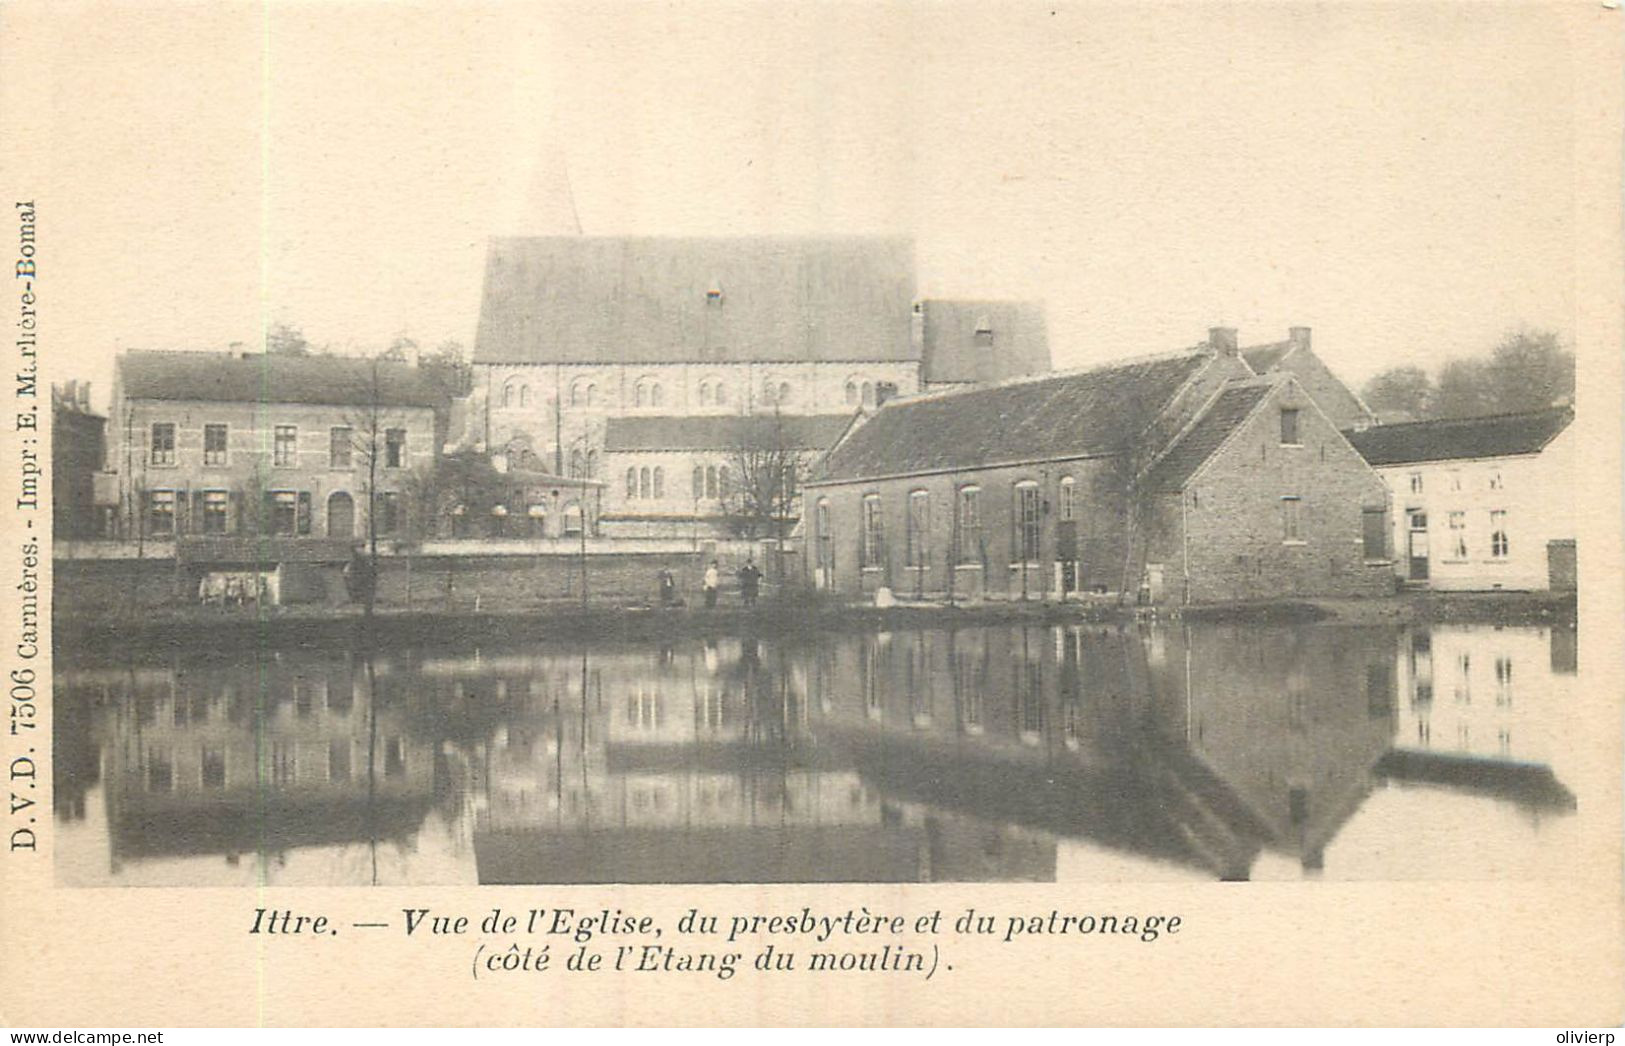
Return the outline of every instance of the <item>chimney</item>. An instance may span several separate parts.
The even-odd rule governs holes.
[[[1289,339],[1294,349],[1309,350],[1311,345],[1311,328],[1304,326],[1289,327]]]
[[[1220,356],[1235,357],[1238,353],[1238,340],[1236,328],[1228,327],[1214,327],[1209,329],[1209,346]]]

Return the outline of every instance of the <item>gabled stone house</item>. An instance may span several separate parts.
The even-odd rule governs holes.
[[[900,598],[1057,599],[1080,593],[1119,593],[1154,602],[1199,602],[1280,596],[1375,594],[1390,588],[1386,489],[1292,373],[1256,375],[1240,356],[1233,329],[1215,328],[1204,345],[1171,355],[892,401],[850,431],[824,458],[807,488],[805,569],[811,585],[856,598],[886,587]]]

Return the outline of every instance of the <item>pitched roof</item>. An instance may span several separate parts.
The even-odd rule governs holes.
[[[1006,382],[1002,384],[890,401],[831,451],[822,465],[817,481],[836,481],[1109,453],[1146,428],[1192,375],[1212,357],[1201,351]]]
[[[787,415],[776,418],[762,415],[747,417],[731,415],[665,416],[626,416],[608,418],[606,425],[605,449],[609,452],[648,451],[715,450],[736,446],[742,439],[783,440],[783,445],[792,449],[824,451],[835,443],[851,422],[850,415]],[[772,435],[776,427],[780,436]]]
[[[1273,369],[1296,346],[1292,340],[1241,349],[1243,358],[1255,373],[1262,375]]]
[[[918,358],[911,334],[915,279],[912,241],[873,237],[763,237],[697,238],[572,236],[495,239],[488,249],[482,305],[473,357],[475,363],[598,363],[712,361],[906,361]]]
[[[1251,414],[1255,407],[1270,394],[1273,386],[1268,382],[1253,381],[1224,387],[1206,407],[1203,412],[1153,468],[1147,484],[1151,490],[1174,491],[1181,490],[1189,479]]]
[[[118,358],[118,379],[124,396],[132,399],[349,405],[374,403],[373,373],[377,373],[376,400],[381,407],[435,407],[446,399],[417,368],[404,364],[350,357],[163,351],[127,351]]]
[[[1041,303],[1020,301],[927,300],[920,303],[923,323],[923,370],[925,382],[992,382],[1051,370],[1044,309]]]
[[[1375,426],[1345,433],[1351,444],[1374,466],[1420,462],[1483,458],[1536,453],[1566,428],[1573,419],[1573,408],[1558,407],[1540,411],[1457,419],[1445,419]]]

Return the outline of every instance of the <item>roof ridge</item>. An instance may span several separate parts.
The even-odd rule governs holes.
[[[1556,404],[1548,407],[1519,411],[1511,411],[1461,417],[1422,419],[1400,422],[1382,423],[1351,431],[1363,433],[1427,425],[1439,426],[1528,417],[1533,417],[1563,412],[1574,413],[1574,407],[1570,404]]]
[[[1051,370],[1035,374],[1020,375],[962,388],[935,389],[890,398],[875,413],[895,405],[900,406],[951,398],[969,396],[995,389],[1081,376],[1093,373],[1161,362],[1169,362],[1206,355],[1204,343],[1190,348],[1148,354],[1086,366]]]

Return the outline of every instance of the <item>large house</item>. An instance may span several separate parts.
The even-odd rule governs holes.
[[[1374,594],[1390,588],[1386,489],[1293,373],[1256,374],[1240,356],[1234,329],[1213,328],[1206,343],[1188,351],[1088,369],[893,400],[848,430],[807,484],[806,568],[812,585],[855,598],[889,588],[897,597],[1048,599],[1084,592],[1119,592],[1150,601],[1198,602],[1300,594]]]
[[[437,408],[445,398],[414,366],[355,358],[231,352],[128,351],[118,359],[112,411],[113,448],[107,467],[118,474],[119,537],[146,542],[243,537],[285,538],[322,537],[347,543],[371,532],[367,506],[376,505],[378,534],[395,535],[404,524],[407,477],[416,469],[432,464],[437,455]]]
[[[784,436],[787,449],[812,455],[826,449],[855,414],[897,396],[1049,369],[1041,308],[1026,303],[917,301],[912,242],[879,237],[775,237],[694,238],[576,237],[496,239],[490,246],[474,355],[474,387],[465,442],[498,454],[517,443],[529,448],[561,474],[605,481],[602,522],[609,536],[722,536],[739,510],[729,493],[749,441],[768,431]],[[786,419],[782,426],[745,426],[739,419],[755,415]]]
[[[1535,412],[1383,425],[1348,434],[1348,438],[1390,488],[1395,510],[1393,521],[1397,571],[1409,582],[1438,589],[1574,589],[1576,582],[1574,487],[1578,462],[1571,407],[1559,407]]]

